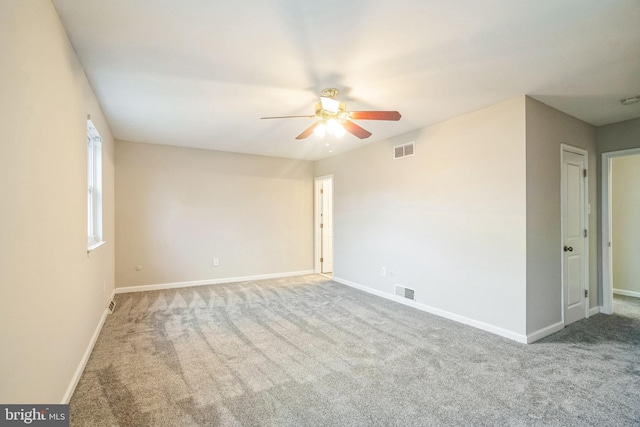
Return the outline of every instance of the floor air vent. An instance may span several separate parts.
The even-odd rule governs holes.
[[[395,294],[398,296],[415,301],[415,293],[414,289],[407,288],[396,284],[395,287]]]
[[[108,308],[110,314],[112,314],[114,312],[116,304],[114,300],[111,300],[109,303],[107,308]]]
[[[394,159],[397,159],[414,155],[415,153],[415,142],[411,142],[406,144],[393,147],[394,151]]]

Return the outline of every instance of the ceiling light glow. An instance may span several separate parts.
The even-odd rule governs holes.
[[[316,136],[320,138],[323,138],[326,133],[327,127],[325,124],[326,123],[320,123],[319,125],[315,127],[314,131],[313,131]]]
[[[333,119],[329,119],[326,123],[326,129],[329,134],[339,138],[345,134],[345,130],[339,122],[338,120]]]
[[[331,118],[331,119],[320,120],[313,130],[313,133],[319,138],[323,138],[327,133],[337,138],[342,137],[346,132],[340,120]],[[331,144],[327,143],[325,144],[327,147]]]
[[[327,123],[327,129],[329,132],[329,133],[333,134],[336,129],[341,126],[333,119],[329,119]]]

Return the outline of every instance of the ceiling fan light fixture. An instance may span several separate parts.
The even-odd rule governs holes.
[[[321,97],[321,99],[322,109],[328,112],[333,113],[338,113],[340,106],[340,102],[334,99],[326,97]]]
[[[313,132],[317,137],[322,138],[325,136],[327,129],[327,127],[325,123],[323,122],[319,124],[314,128]]]
[[[327,130],[331,133],[335,132],[333,131],[340,125],[333,119],[331,119],[327,121]]]
[[[335,136],[336,137],[341,137],[345,134],[346,130],[342,127],[338,121],[334,119],[330,119],[327,123],[327,129],[330,134]]]
[[[260,119],[305,118],[316,118],[317,121],[307,128],[294,139],[299,140],[308,138],[311,134],[315,134],[319,138],[323,138],[327,132],[338,139],[347,133],[349,133],[360,139],[364,139],[369,137],[373,134],[355,123],[351,120],[373,120],[396,121],[400,120],[401,116],[398,111],[347,111],[344,103],[336,100],[339,90],[335,88],[322,89],[322,95],[319,102],[315,103],[315,114],[310,116],[295,115],[291,116],[277,116],[263,117]]]

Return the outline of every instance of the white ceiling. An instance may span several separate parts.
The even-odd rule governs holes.
[[[321,0],[52,0],[108,119],[113,134],[117,139],[312,160],[333,155],[365,144],[401,134],[525,94],[596,126],[640,117],[640,103],[622,107],[619,100],[640,94],[640,0]],[[262,116],[311,114],[322,87],[338,87],[348,110],[399,110],[403,116],[399,122],[358,121],[374,135],[364,141],[353,137],[297,140],[293,139],[314,121],[310,119],[259,120]]]

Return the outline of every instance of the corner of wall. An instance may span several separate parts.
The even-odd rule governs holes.
[[[526,96],[526,157],[527,253],[527,302],[526,306],[527,326],[527,333],[536,334],[549,328],[553,329],[562,320],[561,253],[560,165],[561,143],[587,150],[589,156],[589,204],[596,207],[596,132],[595,127],[532,98]],[[589,263],[590,267],[589,278],[591,294],[597,296],[597,260],[596,255],[597,215],[593,208],[589,221],[589,231],[591,229]],[[590,305],[598,305],[594,298]]]

